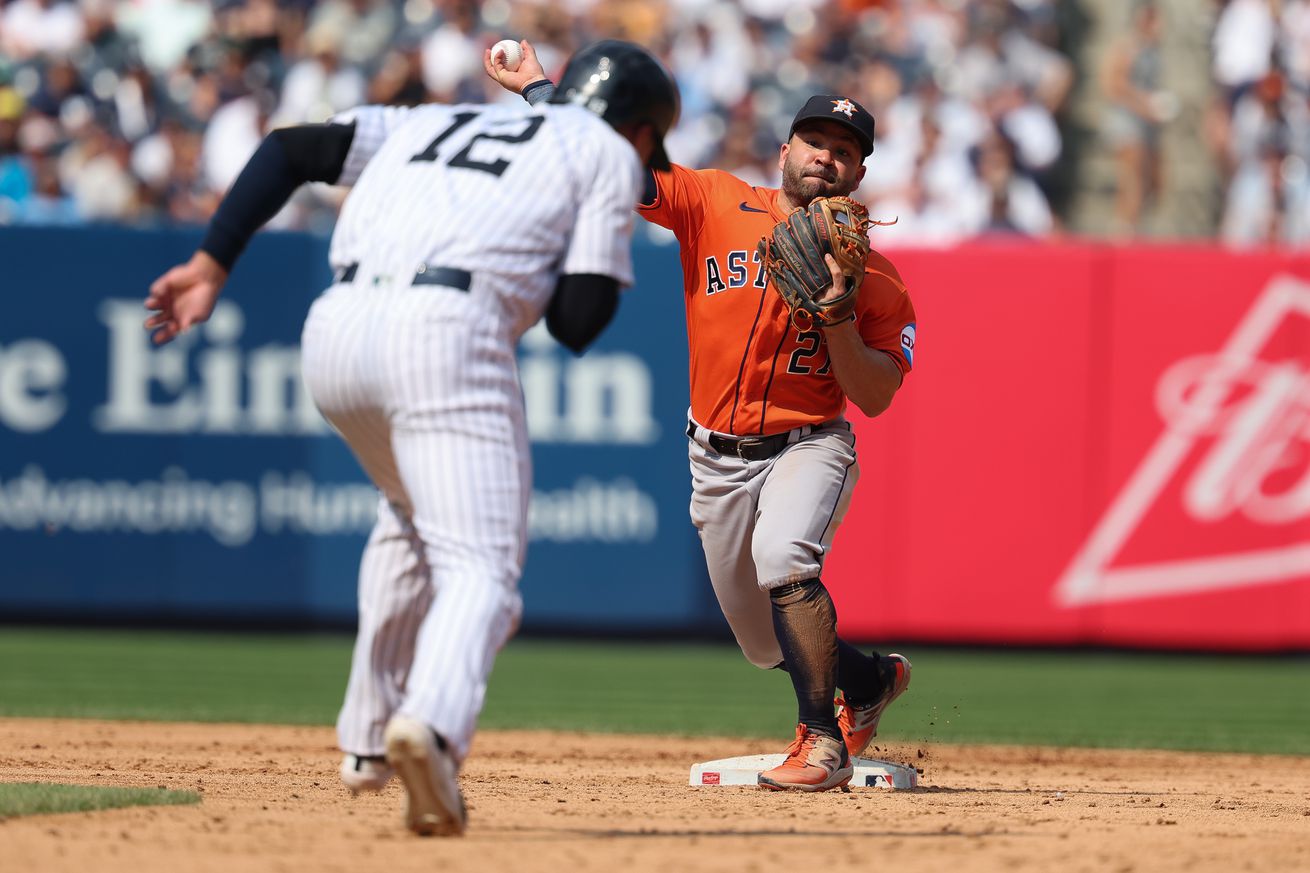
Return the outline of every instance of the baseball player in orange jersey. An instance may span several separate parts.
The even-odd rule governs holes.
[[[824,559],[849,503],[859,471],[851,428],[843,415],[848,399],[870,417],[884,412],[912,367],[916,318],[905,287],[891,262],[876,252],[870,255],[852,320],[826,328],[801,329],[792,324],[782,299],[772,290],[755,246],[784,216],[821,196],[847,195],[858,186],[873,146],[874,120],[858,102],[843,95],[815,95],[800,109],[779,154],[782,189],[755,188],[725,172],[683,168],[650,173],[638,213],[675,233],[681,247],[690,356],[689,456],[693,487],[690,511],[702,541],[711,581],[725,616],[746,658],[760,668],[781,668],[789,672],[798,701],[799,723],[783,764],[760,775],[761,788],[822,791],[848,784],[853,772],[851,758],[869,746],[885,708],[909,686],[910,662],[902,655],[867,656],[837,637],[835,606],[820,578]],[[513,73],[488,52],[484,59],[488,74],[532,103],[548,98],[553,89],[526,41],[523,61]],[[840,272],[829,257],[835,289],[841,288]]]

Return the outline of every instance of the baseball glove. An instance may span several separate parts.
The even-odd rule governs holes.
[[[790,321],[800,330],[839,324],[853,317],[858,289],[870,250],[868,211],[864,205],[847,197],[815,198],[806,208],[798,208],[775,226],[770,236],[760,240],[757,249],[773,286],[788,306]],[[831,273],[824,259],[824,254],[832,254],[846,279],[845,291],[829,299],[819,301],[833,284]]]

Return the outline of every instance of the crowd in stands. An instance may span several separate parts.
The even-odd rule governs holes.
[[[1217,92],[1210,112],[1209,141],[1226,190],[1220,235],[1228,244],[1239,247],[1270,245],[1290,247],[1310,245],[1310,4],[1310,0],[1228,0],[1221,2],[1213,39],[1213,75]]]
[[[879,229],[880,243],[943,244],[987,234],[1045,236],[1059,231],[1070,188],[1063,122],[1076,76],[1055,0],[396,0],[0,0],[0,223],[68,223],[106,221],[143,225],[203,223],[267,130],[280,125],[322,121],[355,104],[518,100],[484,76],[482,50],[505,35],[532,40],[548,73],[556,76],[571,51],[594,38],[613,36],[643,43],[665,59],[683,91],[683,114],[667,145],[674,160],[692,167],[720,167],[759,184],[777,185],[777,148],[797,107],[812,93],[849,94],[863,102],[877,120],[877,147],[857,196],[869,203],[875,218],[897,222]],[[273,222],[277,227],[327,230],[342,193],[327,186],[308,186]],[[1234,131],[1245,112],[1239,99],[1260,93],[1234,85]],[[1233,10],[1254,0],[1231,0]]]

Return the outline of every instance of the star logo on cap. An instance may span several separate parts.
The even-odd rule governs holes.
[[[836,113],[839,112],[844,113],[848,118],[852,118],[857,108],[853,102],[845,98],[832,101],[834,105],[832,112]]]

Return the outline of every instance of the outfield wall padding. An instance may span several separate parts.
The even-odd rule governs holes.
[[[863,475],[824,572],[853,638],[1036,644],[1087,644],[1260,650],[1310,647],[1310,258],[1273,253],[1235,254],[1204,246],[978,244],[954,250],[892,252],[919,309],[915,369],[889,413],[869,422],[854,412]],[[0,621],[6,617],[347,625],[354,617],[355,569],[376,501],[350,455],[319,419],[296,376],[303,312],[329,280],[323,238],[270,232],[256,237],[211,323],[169,348],[152,350],[140,325],[148,281],[195,246],[197,232],[3,228],[0,239]],[[525,593],[525,628],[609,634],[723,631],[687,508],[689,485],[683,430],[688,377],[677,249],[643,233],[635,249],[639,284],[626,295],[614,325],[585,357],[565,353],[538,328],[519,353],[536,470]]]

